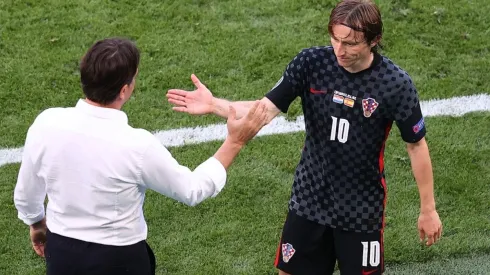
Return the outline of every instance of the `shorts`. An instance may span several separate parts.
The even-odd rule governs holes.
[[[361,233],[346,231],[339,229],[333,228],[313,222],[290,211],[285,222],[275,261],[275,267],[287,273],[294,275],[328,275],[333,274],[336,263],[342,275],[375,275],[384,273],[384,263],[383,230],[372,233]]]

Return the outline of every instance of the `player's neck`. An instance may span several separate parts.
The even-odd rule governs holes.
[[[357,73],[367,69],[370,67],[374,59],[374,54],[371,52],[366,58],[362,59],[348,67],[344,67],[345,70],[351,73]]]

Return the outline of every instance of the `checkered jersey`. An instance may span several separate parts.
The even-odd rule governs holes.
[[[350,73],[338,65],[332,47],[315,47],[302,50],[288,65],[282,77],[275,86],[266,96],[283,112],[287,112],[290,104],[296,97],[300,97],[305,120],[306,138],[300,161],[295,172],[289,208],[298,214],[318,223],[356,232],[373,232],[382,229],[386,194],[386,187],[384,175],[384,146],[394,120],[405,142],[418,142],[425,134],[425,128],[416,89],[407,73],[386,57],[376,54],[371,67],[358,73]]]

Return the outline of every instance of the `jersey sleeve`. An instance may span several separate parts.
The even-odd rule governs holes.
[[[301,93],[306,85],[307,65],[306,66],[308,49],[303,50],[294,57],[287,66],[282,76],[276,84],[265,96],[282,112],[286,114],[290,105]]]
[[[403,140],[408,143],[415,143],[421,140],[425,136],[426,132],[425,123],[420,104],[417,91],[410,78],[409,78],[404,81],[404,85],[402,85],[401,91],[394,95],[391,101],[392,117],[400,131]]]

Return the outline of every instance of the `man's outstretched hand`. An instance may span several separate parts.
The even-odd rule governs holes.
[[[213,112],[213,95],[206,86],[202,84],[198,78],[192,73],[191,79],[196,87],[195,91],[187,91],[179,89],[171,89],[167,92],[167,96],[168,102],[174,105],[173,110],[181,112],[184,112],[195,115],[199,115],[208,114]]]

